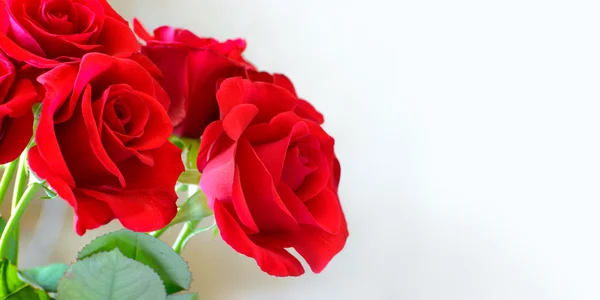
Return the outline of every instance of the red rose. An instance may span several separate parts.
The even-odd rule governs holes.
[[[166,111],[169,104],[168,96],[148,72],[134,60],[93,53],[84,56],[79,66],[70,64],[60,65],[37,79],[47,88],[36,136],[36,146],[29,151],[29,160],[32,170],[40,177],[46,180],[74,209],[76,214],[75,227],[78,234],[83,235],[87,229],[96,228],[116,218],[127,228],[137,231],[148,231],[160,229],[169,223],[177,211],[174,187],[179,176],[184,169],[181,159],[181,151],[167,140],[171,133],[172,127]]]
[[[10,56],[16,59],[40,68],[54,67],[62,61],[77,60],[87,53],[92,52],[100,52],[113,55],[125,52],[137,52],[140,48],[139,43],[125,20],[113,10],[106,0],[2,0],[0,4],[0,48]]]
[[[240,39],[227,41],[223,43],[211,38],[201,38],[186,30],[176,29],[166,26],[160,27],[154,31],[154,36],[150,35],[137,20],[134,20],[134,30],[147,44],[142,49],[142,53],[146,55],[156,64],[163,74],[162,84],[171,98],[172,104],[170,115],[174,124],[180,124],[174,128],[174,134],[185,137],[196,138],[200,137],[206,126],[220,117],[216,98],[216,91],[219,79],[230,77],[244,69],[253,67],[243,59],[242,54],[246,46],[245,41]],[[178,111],[183,113],[176,113],[172,111]]]
[[[263,82],[254,82],[237,77],[225,80],[221,85],[217,95],[221,118],[208,126],[202,137],[198,165],[202,175],[200,185],[213,209],[222,238],[235,250],[256,260],[262,270],[274,276],[297,276],[303,274],[304,270],[299,261],[284,249],[293,247],[307,262],[315,273],[322,271],[331,259],[344,247],[348,234],[347,226],[337,194],[340,172],[339,164],[334,152],[334,141],[317,122],[302,117],[296,112],[300,102],[294,94],[277,85]]]
[[[38,99],[38,93],[32,79],[36,78],[29,73],[26,66],[17,70],[11,61],[0,51],[0,165],[14,160],[23,152],[32,137],[33,129],[33,115],[32,106]]]
[[[264,82],[271,83],[284,88],[290,92],[297,98],[297,95],[293,84],[284,74],[274,74],[272,75],[266,72],[259,72],[249,69],[245,69],[234,75],[238,75],[246,79],[257,82]],[[317,111],[310,103],[300,98],[294,111],[295,113],[304,118],[310,119],[320,124],[324,123],[324,118],[322,114]]]

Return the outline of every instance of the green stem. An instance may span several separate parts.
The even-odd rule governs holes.
[[[181,231],[173,245],[173,249],[176,253],[180,254],[184,247],[187,239],[188,235],[192,234],[200,222],[201,221],[191,221],[186,223],[185,223]]]
[[[13,196],[11,210],[11,216],[16,208],[26,189],[29,177],[29,172],[27,164],[27,156],[28,152],[26,149],[20,156],[15,182],[15,185],[13,189]],[[14,248],[15,248],[14,253],[13,262],[16,266],[18,262],[19,237],[20,233],[20,227],[18,223],[13,230]]]
[[[0,181],[0,204],[2,203],[6,194],[11,181],[19,163],[19,159],[15,159],[15,160],[11,162],[7,165],[5,170]]]
[[[153,232],[151,232],[148,234],[156,238],[160,238],[167,230],[170,226],[168,225],[161,229]]]
[[[18,228],[20,220],[28,205],[35,197],[37,193],[43,184],[35,183],[28,186],[26,190],[21,198],[18,203],[15,210],[13,210],[4,230],[0,238],[0,257],[7,257],[8,252],[10,251],[9,246],[9,242],[10,238],[13,234],[13,231]]]
[[[23,194],[27,185],[28,178],[27,159],[27,151],[24,151],[20,158],[17,171],[15,184],[13,192],[12,206],[12,210],[14,210]]]

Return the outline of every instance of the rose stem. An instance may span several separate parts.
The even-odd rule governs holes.
[[[185,241],[187,240],[188,235],[192,234],[200,222],[201,221],[191,221],[184,224],[181,231],[176,240],[173,246],[173,250],[180,255],[185,245]]]
[[[13,231],[18,228],[19,223],[22,216],[28,205],[35,197],[40,188],[44,185],[40,183],[35,183],[30,185],[29,185],[21,198],[18,203],[15,210],[13,210],[4,230],[0,238],[0,257],[4,258],[7,257],[10,237],[14,235]]]
[[[16,208],[18,204],[26,189],[29,176],[27,162],[27,156],[28,152],[26,149],[21,155],[16,175],[15,184],[13,191],[13,196],[11,210],[11,214]],[[17,266],[18,259],[19,239],[20,227],[18,222],[14,229],[13,235],[14,239],[14,249],[15,247],[14,256],[12,262]]]
[[[14,210],[23,194],[27,185],[28,178],[27,159],[27,150],[21,155],[16,176],[16,180],[14,189],[13,193],[12,206],[12,210]]]
[[[19,159],[15,159],[15,160],[9,163],[5,169],[5,170],[0,181],[0,203],[1,205],[3,201],[11,181],[16,170],[19,162]]]
[[[160,236],[162,236],[170,226],[168,225],[164,227],[163,228],[156,231],[151,232],[148,234],[156,238],[160,238]]]

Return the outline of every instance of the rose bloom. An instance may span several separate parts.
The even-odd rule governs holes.
[[[0,51],[0,164],[4,164],[15,160],[24,150],[32,137],[33,129],[33,122],[34,118],[32,108],[33,104],[39,100],[35,79],[36,72],[25,66],[17,69],[12,62]]]
[[[253,81],[236,77],[223,81],[217,94],[221,118],[208,126],[203,134],[197,163],[202,175],[200,185],[213,209],[221,236],[233,249],[247,256],[254,258],[262,270],[274,276],[298,276],[304,273],[303,265],[285,249],[293,248],[303,257],[314,272],[321,272],[335,255],[344,247],[348,234],[347,226],[337,193],[340,176],[340,166],[334,151],[334,140],[313,119],[304,117],[304,104],[289,90],[273,83]],[[263,79],[268,79],[268,74],[262,73]]]
[[[169,223],[177,213],[175,185],[184,168],[181,159],[181,151],[167,140],[173,130],[167,112],[169,101],[168,96],[148,71],[134,60],[94,53],[84,55],[80,64],[64,64],[53,69],[38,79],[46,89],[39,125],[35,134],[36,144],[29,152],[30,167],[39,177],[46,179],[56,192],[74,208],[76,216],[75,225],[76,232],[81,235],[114,219],[118,219],[126,228],[136,231],[150,231],[160,229]]]
[[[199,138],[207,125],[219,118],[219,112],[216,97],[216,91],[219,81],[241,72],[245,69],[253,67],[241,56],[246,47],[245,41],[240,39],[221,42],[211,38],[201,38],[186,30],[163,26],[156,29],[153,36],[146,31],[138,21],[134,19],[134,31],[147,43],[142,49],[142,53],[148,56],[158,67],[162,71],[163,77],[162,84],[172,100],[172,110],[182,111],[182,114],[169,113],[175,125],[174,134],[184,137]]]
[[[85,54],[91,52],[99,52],[113,55],[125,52],[137,52],[140,48],[139,43],[125,20],[113,10],[106,0],[2,0],[0,4],[0,48],[6,52],[8,56],[40,68],[54,67],[64,61],[78,60]]]

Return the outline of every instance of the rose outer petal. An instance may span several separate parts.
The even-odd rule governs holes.
[[[262,271],[274,276],[299,276],[304,273],[304,269],[298,260],[284,249],[262,247],[251,241],[227,209],[217,199],[214,206],[216,223],[220,230],[220,234],[225,242],[238,252],[247,256],[255,259]]]

